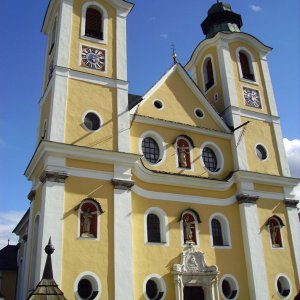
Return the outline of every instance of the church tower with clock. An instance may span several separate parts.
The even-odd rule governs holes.
[[[201,26],[205,37],[194,51],[184,67],[174,59],[174,64],[145,94],[139,96],[128,93],[126,44],[126,19],[134,4],[123,0],[50,0],[42,28],[48,39],[45,61],[43,92],[40,102],[40,116],[36,150],[25,172],[26,177],[33,183],[29,195],[30,209],[14,230],[20,236],[18,288],[17,299],[25,299],[34,289],[41,278],[46,256],[43,250],[50,237],[56,250],[52,257],[54,278],[67,299],[152,300],[286,299],[295,296],[300,287],[300,228],[297,211],[297,200],[291,192],[300,180],[291,177],[283,145],[281,129],[266,57],[272,50],[253,36],[241,31],[243,23],[240,15],[233,12],[230,5],[219,1],[211,6]]]

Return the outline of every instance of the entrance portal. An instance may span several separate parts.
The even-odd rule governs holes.
[[[205,300],[204,292],[202,288],[203,287],[197,286],[185,286],[184,289],[184,300]]]

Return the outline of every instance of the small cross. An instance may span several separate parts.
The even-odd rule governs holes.
[[[174,43],[172,43],[171,46],[172,53],[173,63],[176,64],[177,62],[177,56],[175,52],[176,49]]]
[[[10,239],[8,239],[8,246],[10,242]]]

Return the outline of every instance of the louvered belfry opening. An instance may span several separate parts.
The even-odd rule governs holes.
[[[88,8],[86,14],[86,18],[85,35],[89,37],[102,40],[103,38],[103,31],[102,18],[102,14],[97,10],[93,8]]]

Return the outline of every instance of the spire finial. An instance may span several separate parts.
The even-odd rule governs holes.
[[[52,255],[55,249],[51,242],[51,238],[50,236],[49,241],[45,248],[45,251],[47,255],[46,263],[45,266],[43,276],[42,278],[45,279],[53,279],[52,263],[51,258],[51,253]]]
[[[177,62],[177,56],[175,51],[176,49],[174,43],[172,43],[171,46],[172,53],[173,63],[176,64]]]

